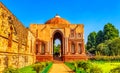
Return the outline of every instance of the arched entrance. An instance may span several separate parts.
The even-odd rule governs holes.
[[[56,60],[62,61],[63,51],[63,35],[61,31],[57,30],[53,33],[53,59]],[[55,41],[56,39],[60,41],[60,44],[57,44],[56,46]]]

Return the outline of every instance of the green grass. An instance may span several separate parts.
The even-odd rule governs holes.
[[[36,70],[35,72],[32,66],[34,65],[29,65],[31,66],[27,66],[20,69],[18,70],[22,73],[36,73]],[[50,62],[47,67],[45,67],[42,71],[42,73],[47,73],[51,67],[52,66],[52,62]]]
[[[91,63],[95,66],[96,65],[103,70],[103,73],[107,73],[111,71],[110,70],[118,66],[120,66],[120,62],[103,62],[95,61],[97,62],[93,62]]]
[[[120,66],[120,62],[116,61],[117,62],[113,61],[97,61],[93,60],[95,61],[86,61],[90,63],[90,65],[94,66],[92,67],[97,67],[101,69],[103,73],[109,73],[111,69],[113,69],[119,66]],[[75,67],[71,62],[65,62],[66,65],[73,70],[74,70],[74,66]],[[78,67],[77,70],[79,69]],[[77,73],[77,71],[75,72]]]
[[[21,72],[24,73],[35,73],[37,72],[33,70],[32,65],[30,66],[24,67],[18,70]]]
[[[50,69],[53,63],[52,62],[50,63],[49,64],[46,68],[43,69],[42,73],[48,73],[48,72]]]
[[[74,65],[71,64],[67,62],[64,63],[71,69],[74,70],[75,69]]]

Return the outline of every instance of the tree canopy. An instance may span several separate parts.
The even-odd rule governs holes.
[[[97,33],[95,32],[91,32],[88,36],[88,40],[86,46],[87,50],[91,53],[93,54],[108,55],[120,55],[120,43],[119,30],[115,28],[115,26],[110,23],[108,23],[104,26],[103,30],[98,31]]]
[[[95,49],[94,49],[96,45],[96,34],[97,36],[96,32],[91,32],[88,36],[87,49],[88,50],[91,52],[94,52]]]
[[[119,37],[119,30],[114,27],[115,26],[110,23],[107,23],[104,27],[103,31],[104,35],[104,40],[115,39],[113,38]]]

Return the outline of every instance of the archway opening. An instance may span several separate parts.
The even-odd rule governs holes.
[[[54,56],[59,57],[61,57],[61,51],[60,53],[61,49],[61,41],[59,39],[55,39],[54,42],[54,53],[53,51]]]
[[[63,47],[62,43],[63,41],[62,40],[63,38],[61,33],[60,32],[56,32],[53,36],[53,56],[54,60],[62,60],[63,51]]]

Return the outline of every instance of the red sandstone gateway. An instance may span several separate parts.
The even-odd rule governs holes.
[[[84,39],[84,28],[83,24],[72,24],[66,20],[62,18],[58,15],[55,16],[55,17],[45,22],[45,24],[31,24],[30,26],[30,30],[34,33],[32,34],[36,35],[36,57],[37,61],[51,61],[56,60],[63,61],[80,60],[87,60],[86,53],[85,55]],[[59,55],[58,57],[55,53],[54,55],[54,48],[55,40],[58,39],[59,39],[61,43],[60,48]]]

